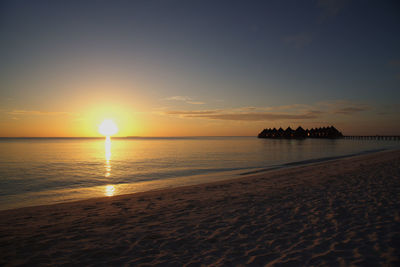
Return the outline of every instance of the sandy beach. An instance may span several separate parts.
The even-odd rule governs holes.
[[[387,151],[332,161],[266,172],[226,181],[119,196],[92,199],[76,202],[9,210],[0,212],[0,265],[54,266],[58,265],[93,266],[127,265],[138,266],[197,266],[201,265],[224,266],[383,266],[399,266],[400,244],[400,151]]]

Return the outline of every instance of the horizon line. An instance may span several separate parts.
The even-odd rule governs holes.
[[[127,139],[131,138],[144,139],[155,139],[160,138],[158,139],[164,138],[168,139],[168,138],[172,139],[177,138],[200,138],[231,137],[253,137],[257,138],[257,135],[206,135],[202,136],[115,136],[111,138],[116,139]],[[42,136],[19,136],[15,137],[9,136],[0,137],[0,139],[103,139],[107,137],[105,136],[67,136],[48,136],[50,137]],[[396,134],[387,134],[383,135],[375,134],[372,135],[368,134],[364,134],[360,135],[360,134],[355,135],[351,134],[349,135],[343,135],[343,137],[353,136],[360,137],[387,137],[400,136],[400,135]]]
[[[75,139],[73,138],[80,139],[103,139],[107,137],[103,136],[18,136],[14,137],[10,136],[5,136],[1,137],[0,135],[0,139],[35,139],[33,138],[42,139],[46,138],[53,139]],[[208,137],[257,137],[257,135],[206,135],[202,136],[115,136],[110,138],[121,138],[119,139],[128,138],[187,138]]]

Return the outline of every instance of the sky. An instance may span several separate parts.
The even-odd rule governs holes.
[[[119,127],[118,136],[255,136],[264,128],[302,126],[306,128],[334,125],[346,135],[400,135],[400,129],[400,5],[399,1],[340,0],[210,1],[145,0],[141,1],[26,1],[0,1],[0,137],[58,137],[99,136],[98,127],[104,119],[112,119]]]

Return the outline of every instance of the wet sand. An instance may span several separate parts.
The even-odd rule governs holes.
[[[257,174],[227,181],[190,186],[119,196],[92,199],[76,202],[9,210],[0,212],[0,265],[79,265],[106,266],[114,265],[151,266],[197,266],[201,265],[226,266],[318,266],[322,265],[337,266],[355,265],[360,266],[399,266],[400,244],[400,151],[389,151]]]

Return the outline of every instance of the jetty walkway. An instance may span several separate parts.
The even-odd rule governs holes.
[[[373,136],[343,136],[343,138],[348,139],[353,139],[370,140],[399,140],[400,142],[400,136],[391,136],[379,135],[375,135]]]

